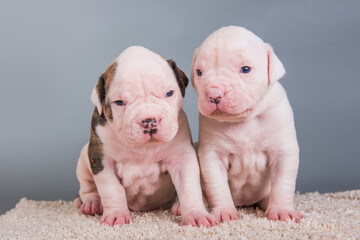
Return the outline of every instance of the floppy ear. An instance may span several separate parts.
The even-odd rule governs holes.
[[[195,87],[194,82],[194,69],[195,71],[194,67],[195,67],[194,65],[196,60],[198,49],[198,47],[194,52],[193,57],[191,69],[191,80],[193,87]]]
[[[279,59],[274,52],[272,48],[269,44],[266,44],[267,53],[268,63],[268,83],[269,85],[278,80],[282,78],[285,74],[285,70],[283,65]]]
[[[170,59],[166,61],[168,62],[168,63],[173,70],[174,73],[178,84],[181,91],[183,98],[185,95],[185,90],[188,84],[188,79],[183,71],[179,68],[178,68],[176,64],[173,60]]]
[[[97,108],[99,115],[103,114],[102,113],[102,106],[104,102],[105,98],[105,83],[104,74],[102,74],[99,79],[97,83],[94,87],[91,94],[91,98],[90,99],[93,105]]]

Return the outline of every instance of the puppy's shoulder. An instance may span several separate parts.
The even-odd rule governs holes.
[[[188,119],[184,110],[181,108],[178,114],[178,131],[176,135],[172,141],[172,143],[176,143],[176,146],[185,146],[191,144],[192,146],[192,140],[190,128],[189,124]]]
[[[261,105],[264,105],[259,107],[264,109],[263,114],[261,115],[265,116],[265,118],[269,120],[273,119],[280,124],[285,124],[293,121],[293,112],[290,104],[285,90],[281,84],[277,82],[275,82],[264,99]]]
[[[270,86],[268,91],[266,95],[264,100],[267,102],[277,104],[288,99],[287,98],[286,92],[284,88],[279,82],[275,82]]]

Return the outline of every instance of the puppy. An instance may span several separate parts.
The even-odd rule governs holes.
[[[160,56],[142,47],[134,46],[123,51],[108,68],[96,84],[91,95],[91,102],[96,106],[91,121],[91,134],[89,143],[84,146],[79,157],[77,168],[77,177],[80,183],[81,212],[85,214],[102,214],[100,221],[111,226],[125,224],[131,222],[131,215],[129,209],[136,211],[143,211],[170,206],[178,194],[182,219],[182,224],[208,227],[214,225],[216,221],[214,217],[207,212],[203,203],[200,182],[200,173],[196,153],[192,145],[189,127],[186,116],[181,107],[188,79],[172,60],[167,61]]]
[[[303,216],[294,210],[293,201],[299,161],[299,149],[297,141],[292,110],[284,90],[278,81],[285,73],[284,67],[269,45],[265,43],[253,33],[243,28],[235,26],[228,26],[220,29],[211,34],[194,53],[191,74],[192,83],[198,93],[198,106],[200,113],[200,126],[198,155],[206,193],[212,213],[218,220],[223,221],[238,219],[237,211],[235,206],[248,206],[259,203],[260,208],[266,211],[267,218],[275,221],[291,219],[298,223]]]

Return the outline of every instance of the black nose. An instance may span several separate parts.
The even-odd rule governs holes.
[[[153,127],[155,126],[157,122],[155,118],[148,118],[144,120],[142,120],[142,126],[145,128]]]
[[[154,118],[148,118],[144,120],[142,120],[142,127],[144,128],[143,133],[145,134],[149,134],[147,133],[151,134],[149,135],[156,134],[157,130],[157,120]]]
[[[220,101],[221,97],[220,96],[215,98],[210,97],[210,101],[213,103],[218,104]]]

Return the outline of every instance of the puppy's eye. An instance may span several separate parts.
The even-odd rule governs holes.
[[[195,70],[197,71],[197,75],[200,76],[202,76],[202,71],[199,69]]]
[[[174,94],[174,90],[171,90],[167,92],[165,97],[170,97]]]
[[[116,100],[118,101],[114,101],[115,104],[119,106],[121,106],[125,105],[124,101],[120,100]]]
[[[247,66],[243,66],[242,68],[241,66],[241,73],[249,73],[251,71],[251,67]]]

